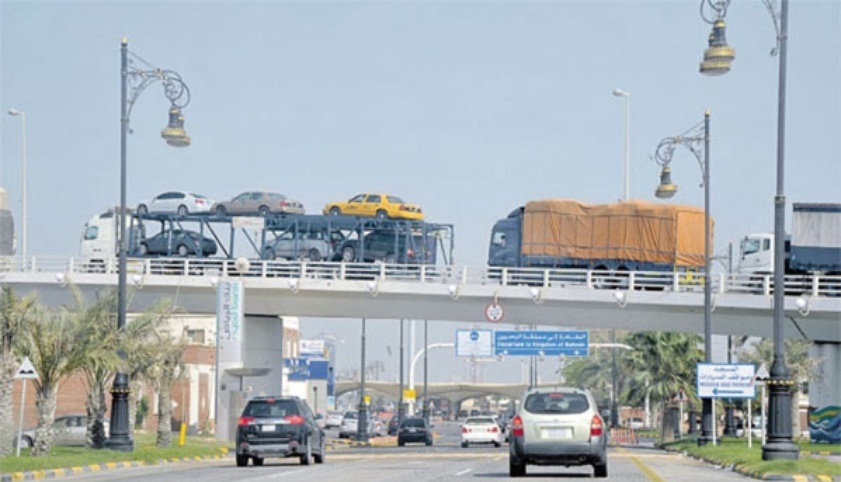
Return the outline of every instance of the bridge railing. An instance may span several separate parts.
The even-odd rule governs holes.
[[[463,285],[487,285],[524,286],[538,288],[568,288],[630,290],[661,290],[677,292],[703,292],[705,279],[702,272],[638,272],[573,269],[548,269],[389,264],[377,263],[350,263],[268,260],[250,260],[246,263],[220,258],[128,258],[127,263],[127,275],[216,276],[241,276],[271,278],[296,278],[376,281],[380,284],[389,281],[406,281],[447,285],[451,293],[458,292]],[[69,274],[116,274],[118,269],[117,259],[94,259],[78,257],[56,257],[42,256],[25,258],[4,256],[0,258],[0,272],[55,273],[60,278]],[[773,276],[765,274],[714,273],[711,277],[713,293],[735,293],[771,296],[774,289]],[[841,276],[787,275],[784,283],[786,294],[816,297],[841,296]]]

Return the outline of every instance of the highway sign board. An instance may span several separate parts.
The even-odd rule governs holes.
[[[456,331],[456,355],[462,357],[489,357],[493,356],[493,330],[487,330],[471,329],[473,330],[460,329]]]
[[[589,331],[548,331],[526,330],[520,331],[496,330],[494,334],[494,354],[509,356],[536,356],[540,355],[553,356],[563,355],[573,357],[583,357],[589,355]]]
[[[755,366],[751,364],[727,364],[697,363],[697,393],[700,398],[755,398]]]

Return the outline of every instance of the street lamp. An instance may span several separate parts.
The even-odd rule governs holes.
[[[630,93],[620,89],[613,89],[613,95],[617,97],[625,97],[625,132],[624,155],[624,201],[628,201],[630,196],[629,173],[629,155],[630,133]]]
[[[7,111],[10,116],[21,117],[21,132],[22,154],[21,189],[21,210],[22,224],[21,255],[24,264],[27,256],[27,193],[26,189],[27,185],[26,170],[27,161],[26,140],[26,116],[25,112],[12,108]]]
[[[655,152],[655,161],[662,166],[661,181],[656,190],[655,195],[659,198],[672,198],[677,190],[677,186],[671,182],[671,171],[669,166],[675,150],[678,145],[684,146],[695,156],[702,171],[704,191],[704,331],[705,360],[708,364],[712,362],[712,290],[710,274],[711,257],[710,252],[710,201],[709,196],[710,184],[709,180],[710,154],[709,137],[710,111],[705,111],[702,132],[699,132],[700,124],[695,125],[683,134],[661,140]],[[698,441],[698,445],[704,445],[715,440],[713,432],[713,399],[705,397],[702,401],[702,431]]]
[[[191,142],[184,130],[184,117],[181,111],[190,101],[189,89],[176,72],[152,67],[149,63],[127,49],[128,40],[124,37],[121,41],[121,153],[120,176],[119,245],[117,329],[122,332],[126,324],[127,278],[127,246],[125,218],[127,213],[126,194],[127,136],[129,132],[129,121],[132,108],[140,95],[151,84],[160,81],[165,95],[171,103],[168,125],[162,130],[161,135],[169,145],[176,147],[187,147]],[[128,416],[128,396],[130,391],[128,373],[116,372],[112,388],[112,402],[109,440],[106,445],[110,449],[124,451],[132,451],[133,447]],[[136,61],[147,67],[145,70],[130,66],[129,55]],[[124,360],[124,353],[118,349],[119,357]]]
[[[784,161],[785,141],[785,108],[788,25],[788,0],[781,0],[779,15],[775,9],[775,4],[768,0],[762,1],[771,15],[776,34],[776,47],[771,51],[771,55],[779,54],[777,140],[777,180],[776,184],[774,230],[775,239],[773,252],[774,260],[773,327],[774,350],[773,361],[768,382],[770,419],[767,443],[762,446],[762,460],[789,459],[799,459],[799,448],[793,443],[792,410],[792,396],[791,389],[794,384],[785,362],[783,332],[784,310],[784,257],[785,227]],[[729,0],[705,0],[716,13],[713,36],[720,21],[720,39],[717,45],[726,55],[728,48],[724,39],[724,19]],[[730,58],[724,55],[724,69],[717,69],[711,64],[705,70],[706,56],[701,66],[701,73],[709,75],[718,75],[726,73],[734,56],[734,50],[730,48]],[[709,22],[702,7],[701,12],[705,21]],[[710,49],[714,46],[711,40]]]

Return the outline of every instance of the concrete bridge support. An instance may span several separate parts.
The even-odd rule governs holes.
[[[809,357],[818,362],[809,387],[809,403],[810,407],[809,420],[809,429],[812,442],[833,443],[841,443],[841,343],[829,343],[815,342],[809,350]]]
[[[218,378],[216,428],[216,439],[231,441],[235,440],[237,421],[247,400],[253,397],[263,395],[280,395],[282,388],[286,385],[282,369],[282,326],[280,318],[275,316],[245,316],[240,332],[241,336],[231,340],[220,339],[217,354]]]

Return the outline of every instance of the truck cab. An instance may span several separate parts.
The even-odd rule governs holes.
[[[489,249],[488,262],[488,266],[507,267],[520,267],[520,260],[521,220],[523,208],[517,208],[509,214],[507,218],[497,221],[493,227]]]
[[[766,274],[773,273],[774,261],[774,254],[773,245],[774,235],[765,233],[756,233],[747,235],[743,238],[740,244],[740,256],[738,266],[738,272],[744,274]]]

